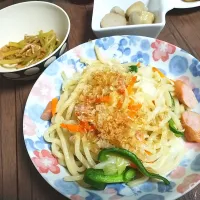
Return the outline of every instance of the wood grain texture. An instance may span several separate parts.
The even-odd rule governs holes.
[[[2,81],[0,78],[0,199],[3,198],[3,167],[2,160],[3,156],[2,153],[3,155],[2,146],[2,140],[3,136],[2,135],[2,131],[1,124],[3,120],[3,118],[2,114],[1,109],[4,103],[3,103],[2,86]]]
[[[0,102],[1,102],[0,106],[1,118],[0,130],[1,136],[1,161],[2,169],[1,167],[2,173],[2,194],[0,194],[2,200],[12,199],[13,200],[17,200],[17,168],[16,147],[16,118],[15,105],[16,107],[15,98],[15,84],[10,81],[6,81],[2,80],[0,88],[1,94],[0,98],[1,98]]]
[[[181,48],[190,53],[198,59],[200,59],[200,47],[199,43],[200,39],[200,26],[199,22],[200,12],[199,8],[192,8],[194,9],[182,10],[173,10],[168,13],[167,18],[167,22],[166,26],[160,35],[159,38],[171,43]]]
[[[33,165],[29,157],[24,144],[22,125],[24,107],[29,93],[35,81],[23,82],[13,82],[0,79],[0,200],[53,200],[57,199],[62,200],[67,199],[56,191],[42,178]],[[171,43],[184,49],[199,59],[200,59],[200,12],[198,7],[193,9],[183,10],[173,10],[168,13],[166,17],[166,25],[158,38]],[[68,48],[72,48],[95,37],[91,29],[92,8],[93,8],[92,4],[86,5],[75,5],[66,0],[52,0],[51,2],[61,6],[69,15],[71,23],[71,29],[68,41]],[[200,200],[200,185],[181,198],[178,200]],[[0,9],[13,4],[21,2],[21,0],[0,0]]]
[[[26,84],[23,82],[16,83],[16,117],[17,115],[16,122],[16,131],[17,149],[17,153],[16,151],[17,157],[17,161],[18,179],[18,183],[17,181],[18,187],[18,199],[23,200],[27,200],[32,198],[32,188],[31,171],[30,167],[32,164],[28,155],[26,152],[26,150],[25,146],[23,142],[23,124],[22,126],[24,107],[25,103],[31,88],[33,84],[33,81],[29,82],[26,82]],[[26,191],[25,193],[23,192]]]

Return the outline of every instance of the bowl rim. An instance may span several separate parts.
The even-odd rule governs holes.
[[[71,27],[71,24],[70,19],[67,13],[64,9],[57,5],[53,3],[42,1],[31,1],[27,2],[23,2],[12,5],[11,5],[0,10],[0,12],[7,9],[11,7],[15,7],[20,6],[23,4],[44,4],[49,5],[53,7],[54,7],[62,12],[65,16],[68,23],[68,28],[64,38],[58,47],[50,54],[49,55],[38,62],[23,68],[19,69],[12,69],[9,71],[1,71],[1,67],[0,70],[0,75],[1,73],[5,74],[8,73],[12,73],[26,70],[40,64],[46,60],[47,60],[55,54],[63,45],[67,39],[69,35]]]

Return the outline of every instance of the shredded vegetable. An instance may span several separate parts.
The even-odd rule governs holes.
[[[38,35],[28,36],[30,35],[25,35],[23,40],[22,40],[18,42],[10,42],[6,45],[1,48],[0,49],[0,66],[7,68],[23,68],[32,64],[36,63],[41,60],[48,56],[50,54],[58,47],[60,43],[56,36],[55,32],[52,30],[48,32],[44,32],[41,30]]]

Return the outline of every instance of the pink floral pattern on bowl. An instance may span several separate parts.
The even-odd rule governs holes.
[[[58,166],[58,162],[56,158],[48,151],[46,150],[42,150],[41,152],[39,151],[35,151],[33,152],[35,156],[36,157],[32,157],[32,160],[35,165],[38,169],[39,172],[42,173],[48,173],[50,171],[55,174],[61,173],[60,172],[60,168]]]
[[[24,115],[24,119],[22,120],[24,120],[23,125],[24,134],[28,136],[32,136],[36,134],[36,126],[34,122],[27,116],[29,115]]]
[[[169,58],[169,54],[173,54],[175,52],[176,48],[175,46],[165,42],[158,40],[157,40],[151,44],[151,47],[154,49],[153,54],[153,58],[156,62],[157,61],[161,59],[164,62],[168,60]]]
[[[177,190],[179,193],[183,193],[189,190],[196,182],[200,181],[200,174],[192,174],[190,175],[185,177],[183,182],[179,185],[178,184]]]
[[[77,47],[73,49],[74,54],[78,57],[80,57],[82,53],[82,48],[79,46],[77,46]]]
[[[111,188],[106,188],[104,191],[105,194],[116,194],[117,192],[115,189]]]
[[[33,95],[39,98],[39,100],[49,101],[49,99],[51,99],[52,86],[52,82],[49,81],[48,76],[45,81],[38,81],[35,85],[31,92],[32,92]]]
[[[118,195],[114,195],[110,197],[109,200],[117,200],[122,198],[123,197]]]
[[[199,152],[200,152],[200,143],[191,143],[187,142],[186,141],[185,146],[188,150],[194,149],[194,151]]]
[[[73,195],[69,198],[72,200],[84,200],[84,198],[78,195]]]
[[[184,167],[180,166],[178,166],[175,170],[174,169],[170,175],[170,178],[174,179],[178,179],[182,178],[185,174],[186,173],[186,169]]]

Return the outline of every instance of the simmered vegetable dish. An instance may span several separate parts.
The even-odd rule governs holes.
[[[0,66],[7,68],[23,68],[32,64],[36,63],[49,55],[58,47],[60,43],[56,36],[56,34],[52,29],[48,32],[43,32],[43,30],[39,31],[38,35],[28,36],[30,35],[25,35],[23,40],[22,40],[18,42],[10,42],[6,45],[1,48],[0,51]]]

